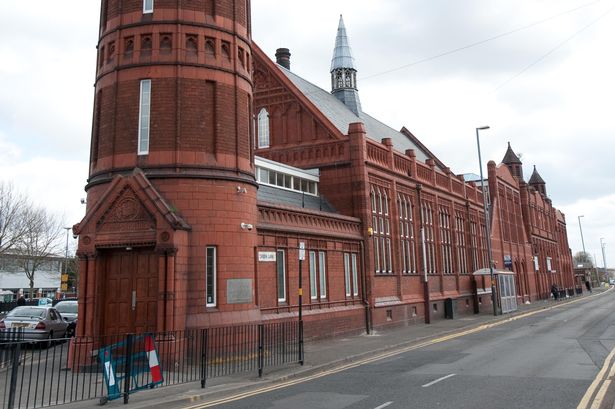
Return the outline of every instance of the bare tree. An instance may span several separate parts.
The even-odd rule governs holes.
[[[573,258],[575,263],[575,266],[582,265],[585,267],[592,268],[594,267],[594,264],[591,255],[586,252],[580,251],[575,254]]]
[[[11,183],[0,181],[0,254],[10,252],[13,247],[21,240],[25,233],[26,227],[24,223],[24,214],[31,207],[26,196],[15,191]]]
[[[24,212],[22,216],[22,222],[25,227],[25,232],[15,245],[12,253],[17,255],[20,264],[29,280],[30,288],[30,297],[34,299],[34,279],[36,271],[40,270],[44,265],[50,261],[49,258],[62,253],[62,225],[60,219],[49,213],[43,208],[35,208],[31,207]]]

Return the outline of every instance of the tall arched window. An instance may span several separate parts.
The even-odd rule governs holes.
[[[385,189],[378,187],[371,187],[371,194],[373,226],[374,257],[375,259],[375,272],[382,274],[392,274],[391,240],[391,231],[390,227],[389,202],[388,196]]]
[[[467,274],[468,272],[467,252],[466,245],[466,232],[465,223],[466,223],[463,211],[455,211],[455,228],[456,236],[457,256],[459,268],[459,272],[462,274]]]
[[[426,266],[428,274],[436,274],[436,255],[435,244],[434,223],[432,203],[427,202],[421,203],[421,210],[423,214],[423,220],[425,239]]]
[[[269,115],[268,111],[263,107],[258,114],[258,148],[265,148],[269,147],[270,142],[269,119]]]
[[[440,230],[442,265],[442,273],[449,274],[453,273],[452,239],[449,208],[448,210],[445,206],[440,206],[439,218]]]
[[[400,194],[398,194],[398,208],[400,232],[400,243],[402,263],[402,273],[409,274],[413,274],[417,272],[416,267],[416,262],[415,241],[413,219],[413,209],[412,202],[409,196]]]

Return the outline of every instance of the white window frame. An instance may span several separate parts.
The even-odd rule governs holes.
[[[319,290],[320,298],[322,299],[327,297],[326,280],[326,252],[320,251],[319,252]]]
[[[534,256],[534,263],[535,271],[539,271],[539,261],[538,256]]]
[[[154,9],[154,0],[143,0],[143,14],[153,13]]]
[[[344,264],[345,286],[345,293],[346,297],[350,297],[352,292],[351,287],[351,282],[350,261],[350,253],[344,253]]]
[[[217,248],[214,246],[206,246],[205,268],[206,278],[205,291],[206,307],[217,307]],[[208,289],[210,280],[211,280],[212,290],[211,296],[212,300],[211,303],[208,299]],[[208,263],[209,255],[209,251],[213,251],[213,260],[211,264]],[[209,268],[211,268],[211,272],[210,274]]]
[[[552,258],[550,257],[546,257],[546,264],[547,272],[551,272],[552,270]]]
[[[268,111],[263,107],[259,112],[257,121],[258,123],[257,148],[268,148],[270,145],[270,130],[269,115]]]
[[[138,155],[146,155],[149,153],[150,133],[150,119],[151,97],[151,79],[145,79],[140,82],[139,118],[138,129]]]
[[[278,249],[276,252],[276,284],[277,296],[278,302],[287,302],[286,282],[286,278],[285,251],[282,249]],[[279,266],[281,265],[283,270],[282,273],[282,288],[280,288],[280,277]],[[280,296],[280,289],[283,293],[281,298]]]
[[[318,297],[317,278],[317,264],[318,264],[316,255],[316,251],[309,251],[309,265],[310,287],[310,298],[315,301]]]
[[[358,296],[359,292],[358,280],[357,259],[357,254],[353,253],[351,255],[351,261],[353,288],[353,296]]]

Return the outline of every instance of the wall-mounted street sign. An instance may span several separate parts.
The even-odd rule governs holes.
[[[276,253],[275,251],[271,252],[265,251],[259,251],[258,254],[258,261],[261,262],[275,262],[276,260]]]

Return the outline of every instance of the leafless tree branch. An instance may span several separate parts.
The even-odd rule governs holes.
[[[26,196],[16,191],[11,183],[0,181],[0,254],[9,252],[24,235],[26,231],[23,214],[27,211],[30,206]]]

